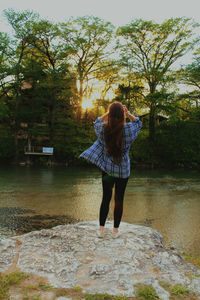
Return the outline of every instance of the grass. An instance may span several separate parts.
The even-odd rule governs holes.
[[[22,272],[16,271],[9,274],[5,275],[4,276],[1,272],[0,275],[0,299],[9,299],[8,293],[9,289],[12,285],[17,285],[24,279],[28,277],[28,275]]]
[[[129,300],[129,298],[122,296],[114,296],[107,294],[100,293],[94,294],[84,294],[81,287],[76,286],[72,288],[55,288],[49,285],[43,281],[38,281],[34,278],[32,281],[32,275],[28,275],[22,272],[17,271],[11,273],[7,275],[0,273],[0,299],[7,300],[15,299],[15,293],[20,294],[20,299],[27,300],[39,300],[44,299],[43,296],[46,292],[50,291],[55,298],[63,296],[67,296],[73,299],[80,300],[84,299],[89,300]],[[30,280],[25,280],[28,278]]]
[[[189,300],[199,300],[200,298],[196,296],[195,295],[194,293],[189,291],[186,286],[180,285],[182,284],[170,285],[169,283],[163,282],[159,282],[159,283],[163,288],[169,292],[171,296],[170,295],[170,300],[182,300],[180,299]]]
[[[170,287],[170,291],[172,295],[175,295],[180,297],[183,298],[189,295],[190,294],[189,290],[185,287],[179,284],[177,284],[175,285]]]
[[[129,297],[124,296],[120,295],[110,295],[106,293],[97,293],[95,294],[83,293],[82,288],[78,286],[71,288],[55,288],[49,285],[45,278],[33,274],[28,275],[22,272],[16,271],[9,274],[4,274],[0,273],[0,299],[8,300],[14,300],[16,295],[18,295],[19,299],[26,300],[35,300],[48,299],[50,293],[52,299],[57,299],[55,298],[65,296],[75,300],[132,300],[156,300],[160,299],[152,285],[138,284],[133,288],[136,290],[135,296]],[[177,300],[181,299],[188,300],[199,300],[199,298],[193,293],[189,291],[186,287],[179,284],[174,285],[164,282],[159,282],[162,287],[170,293],[170,300]]]
[[[187,254],[183,255],[183,258],[187,261],[194,265],[198,268],[200,268],[200,256],[198,255],[194,255]]]
[[[136,299],[139,300],[154,300],[159,299],[159,298],[155,290],[152,286],[153,285],[147,285],[139,284],[135,286],[136,290]]]
[[[52,286],[42,283],[39,283],[38,286],[38,288],[44,291],[46,291],[52,289]]]

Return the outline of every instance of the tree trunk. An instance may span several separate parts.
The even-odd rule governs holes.
[[[149,84],[150,90],[150,94],[148,95],[151,101],[150,107],[149,124],[149,136],[150,142],[154,143],[155,137],[155,117],[156,105],[154,101],[154,92],[155,94],[157,84],[154,82],[153,82]]]
[[[79,105],[77,111],[77,120],[80,121],[81,117],[81,109],[82,105],[83,91],[83,80],[81,77],[79,80],[80,85],[79,90]]]
[[[15,150],[15,154],[14,163],[18,163],[19,157],[18,142],[18,134],[17,130],[15,130],[14,135],[14,140]]]
[[[49,145],[52,146],[54,141],[54,125],[55,127],[54,122],[54,107],[52,106],[50,110],[50,114],[49,129]]]
[[[79,93],[80,105],[81,107],[83,95],[83,81],[84,80],[80,79],[80,88]]]
[[[29,133],[28,134],[28,148],[27,146],[28,152],[31,152],[32,151],[31,140],[32,135]]]
[[[18,163],[19,161],[19,155],[18,138],[19,125],[18,116],[18,90],[17,92],[16,98],[15,109],[15,113],[14,130],[14,138],[15,152],[15,156],[14,161],[15,159],[14,163]]]
[[[149,138],[152,143],[154,142],[155,138],[155,108],[152,104],[150,108],[149,121]]]

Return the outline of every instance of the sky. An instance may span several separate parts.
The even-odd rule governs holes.
[[[133,20],[133,19],[140,18],[147,20],[152,20],[159,23],[163,22],[163,21],[172,17],[189,17],[200,24],[200,0],[0,0],[0,31],[7,32],[12,35],[11,27],[7,23],[6,19],[3,15],[3,10],[10,8],[17,10],[15,11],[31,10],[38,12],[41,18],[45,18],[55,22],[62,22],[66,21],[71,17],[75,17],[87,15],[93,15],[110,22],[117,27],[127,24]],[[186,64],[192,62],[192,55],[190,54],[184,56],[183,60],[179,59],[181,64]]]
[[[88,15],[94,15],[112,23],[116,26],[124,25],[136,18],[141,18],[158,22],[160,22],[171,17],[177,17],[184,16],[193,18],[196,21],[200,23],[200,0],[0,0],[0,31],[9,31],[9,28],[3,16],[2,12],[4,9],[13,8],[16,10],[33,10],[39,13],[41,17],[47,18],[56,22],[66,21],[72,16],[74,17]]]

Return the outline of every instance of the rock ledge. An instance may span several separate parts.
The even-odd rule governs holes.
[[[45,276],[54,287],[59,287],[68,288],[76,286],[82,287],[84,292],[93,293],[99,292],[113,294],[121,294],[129,297],[134,295],[134,285],[140,283],[152,285],[161,299],[165,300],[169,300],[169,294],[160,284],[160,282],[166,282],[172,285],[179,284],[187,286],[189,290],[194,292],[200,296],[200,270],[191,264],[183,260],[182,257],[170,250],[164,248],[161,234],[155,230],[147,227],[130,224],[122,222],[120,226],[121,237],[117,239],[112,239],[111,235],[113,223],[107,221],[105,232],[105,237],[102,239],[97,238],[98,221],[88,221],[70,225],[64,225],[45,230],[37,231],[0,241],[0,271],[10,271],[17,268],[24,272]]]

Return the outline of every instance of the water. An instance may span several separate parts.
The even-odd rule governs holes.
[[[55,168],[11,167],[9,166],[0,168],[0,235],[5,236],[9,236],[26,232],[37,229],[48,228],[59,224],[72,223],[81,220],[93,220],[98,219],[99,208],[102,196],[101,183],[101,174],[97,169],[65,168]],[[165,244],[168,247],[173,246],[179,250],[192,253],[198,253],[200,249],[200,179],[198,171],[134,170],[129,180],[125,196],[123,221],[131,223],[149,226],[159,231],[163,235]],[[112,199],[111,207],[108,219],[112,219],[113,203]]]

